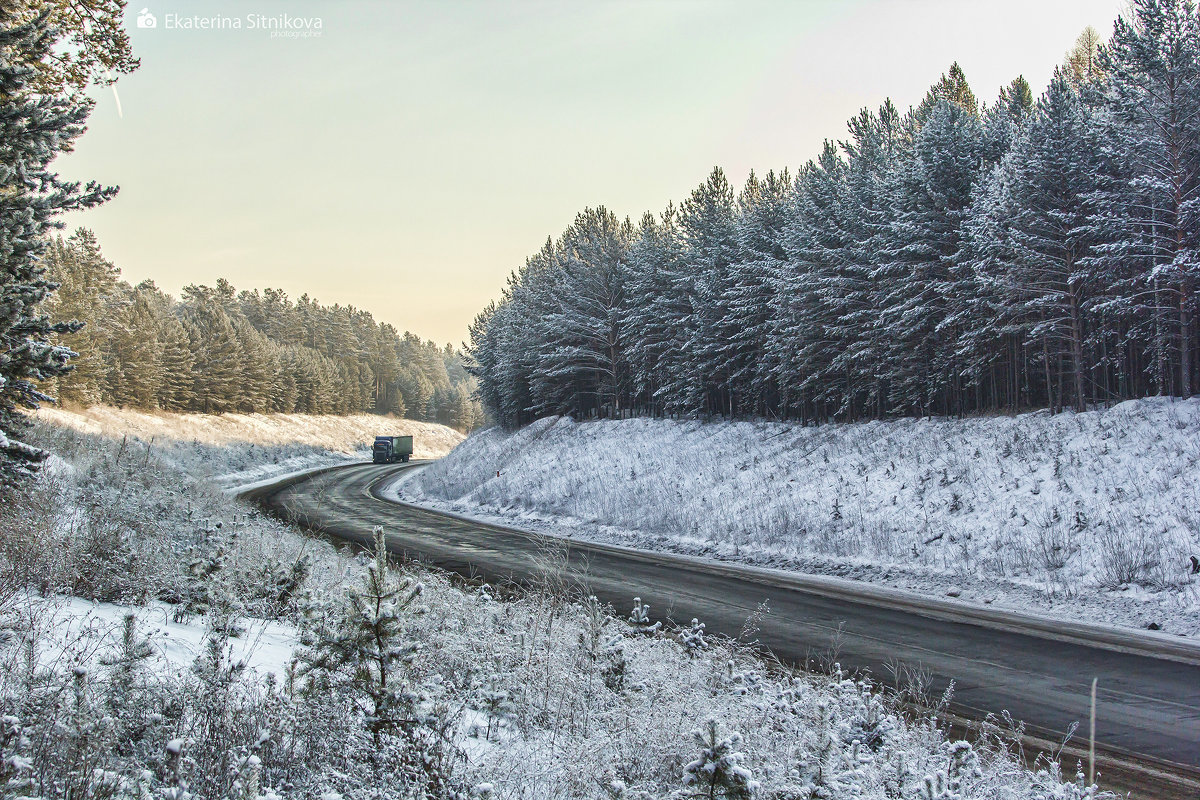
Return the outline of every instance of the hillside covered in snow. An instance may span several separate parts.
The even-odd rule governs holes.
[[[44,407],[37,412],[36,419],[50,428],[45,435],[52,435],[52,428],[66,428],[87,435],[111,438],[130,437],[152,445],[158,455],[192,472],[203,474],[226,484],[249,481],[292,470],[344,460],[369,460],[371,443],[376,435],[413,435],[415,459],[442,458],[465,437],[458,431],[444,425],[381,415],[227,414],[177,413],[94,406],[81,411]]]
[[[642,419],[577,423],[567,418],[548,418],[512,433],[495,428],[473,435],[444,459],[397,487],[402,498],[578,537],[862,579],[983,602],[1039,608],[1192,634],[1200,628],[1200,582],[1191,572],[1190,556],[1200,554],[1200,400],[1151,399],[1091,412],[952,419],[916,419],[809,427],[765,422],[703,422]]]

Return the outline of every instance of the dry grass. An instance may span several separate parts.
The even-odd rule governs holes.
[[[49,423],[87,433],[109,437],[132,436],[148,441],[152,438],[195,442],[210,445],[251,444],[261,446],[297,444],[348,454],[368,447],[376,435],[414,435],[415,458],[441,458],[465,438],[463,434],[443,425],[379,415],[230,414],[212,415],[197,413],[150,412],[101,406],[85,409],[44,408],[37,412],[37,418]]]

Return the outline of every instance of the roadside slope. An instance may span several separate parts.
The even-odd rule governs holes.
[[[446,458],[398,487],[401,499],[588,539],[854,578],[935,594],[1141,627],[1154,623],[1173,633],[1200,634],[1200,593],[1188,559],[1200,551],[1200,401],[1148,400],[1082,414],[1035,414],[962,420],[910,420],[810,427],[772,423],[709,423],[640,419],[579,424],[567,419],[547,419],[512,434],[493,429],[473,436]]]
[[[413,435],[415,458],[441,458],[464,439],[463,433],[439,424],[380,415],[218,414],[152,412],[96,406],[81,411],[45,407],[36,412],[34,419],[46,428],[46,435],[51,436],[56,428],[112,439],[128,436],[153,445],[158,455],[197,475],[203,475],[223,485],[236,485],[283,473],[337,462],[370,460],[369,446],[376,435]]]

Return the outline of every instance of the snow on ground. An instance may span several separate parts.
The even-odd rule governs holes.
[[[812,427],[766,422],[703,422],[642,419],[577,423],[565,418],[545,419],[513,433],[492,429],[473,435],[447,457],[395,488],[398,498],[549,533],[864,580],[961,600],[1139,627],[1158,624],[1167,632],[1200,636],[1200,577],[1191,575],[1189,557],[1200,552],[1200,402],[1150,398],[1099,411],[948,420],[903,420]]]
[[[415,458],[441,458],[464,439],[463,434],[443,425],[379,415],[230,414],[212,415],[193,413],[152,412],[97,406],[81,411],[42,407],[35,415],[40,423],[113,439],[128,435],[153,445],[159,455],[194,474],[203,474],[223,486],[230,487],[333,463],[367,460],[370,456],[369,447],[376,435],[413,435]]]
[[[415,458],[439,458],[464,439],[462,434],[443,425],[387,416],[364,414],[340,416],[332,415],[278,414],[217,414],[154,412],[98,406],[81,411],[44,407],[37,412],[38,417],[57,424],[111,437],[127,434],[147,440],[154,437],[218,445],[239,444],[276,445],[301,444],[336,452],[352,453],[368,448],[376,435],[414,435]]]
[[[173,621],[174,606],[159,602],[130,606],[108,603],[93,603],[77,597],[59,597],[46,601],[30,601],[24,606],[29,617],[27,623],[38,632],[39,663],[43,668],[96,667],[97,659],[113,652],[120,646],[125,615],[131,612],[136,616],[138,635],[148,640],[153,651],[152,665],[161,670],[178,673],[187,671],[202,651],[209,634],[206,617],[197,616],[181,621]],[[280,681],[284,679],[297,639],[296,627],[283,622],[241,618],[242,633],[229,641],[231,662],[242,662],[261,677],[272,674]]]

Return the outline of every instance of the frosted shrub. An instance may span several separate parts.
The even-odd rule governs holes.
[[[19,718],[11,715],[4,715],[0,720],[0,797],[14,797],[28,795],[35,789],[35,783],[31,775],[34,763],[25,755],[30,743]]]
[[[1097,539],[1100,553],[1101,573],[1100,578],[1102,585],[1113,588],[1128,584],[1146,584],[1152,572],[1158,565],[1163,544],[1138,525],[1123,529],[1103,528]]]

